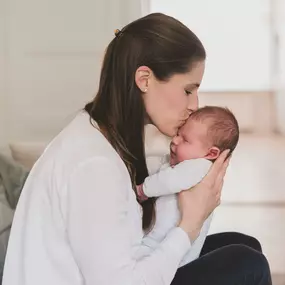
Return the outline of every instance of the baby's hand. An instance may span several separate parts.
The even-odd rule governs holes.
[[[148,198],[145,194],[143,190],[143,184],[138,185],[136,186],[136,190],[137,198],[139,202],[143,202],[147,200]]]

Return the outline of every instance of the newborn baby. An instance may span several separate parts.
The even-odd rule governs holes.
[[[156,202],[156,222],[152,230],[144,237],[142,250],[139,254],[145,257],[153,248],[165,238],[167,232],[177,225],[180,216],[175,193],[188,189],[199,183],[209,170],[213,161],[226,149],[230,149],[230,154],[235,148],[239,139],[239,128],[238,123],[232,112],[225,108],[208,106],[199,109],[195,112],[191,114],[185,125],[181,127],[176,137],[174,137],[170,145],[170,154],[165,159],[160,171],[146,178],[143,184],[137,187],[138,197],[142,201],[150,197],[159,197]],[[199,236],[192,245],[190,250],[186,255],[180,266],[184,265],[194,260],[199,257],[204,241],[208,232],[212,216],[212,214],[204,223]]]

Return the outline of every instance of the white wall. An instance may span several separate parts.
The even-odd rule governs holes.
[[[151,12],[163,12],[179,19],[198,35],[204,44],[208,54],[207,67],[201,90],[204,91],[266,91],[271,89],[271,46],[272,40],[270,16],[270,0],[175,0],[149,0],[151,4]]]
[[[0,0],[0,74],[3,79],[0,83],[0,146],[8,142],[21,141],[43,141],[51,139],[95,94],[104,50],[109,42],[114,36],[114,30],[139,17],[141,13],[141,1],[127,0],[120,1],[112,0],[99,1],[35,0],[18,1],[14,0]],[[6,128],[2,127],[5,120],[8,124]],[[5,64],[1,65],[4,59]]]
[[[275,51],[277,70],[276,75],[275,81],[276,79],[275,99],[276,115],[276,127],[277,131],[285,135],[285,5],[284,0],[273,0],[274,17],[273,18],[274,26],[276,34],[276,47]]]
[[[5,59],[5,35],[4,31],[5,27],[5,15],[4,10],[5,12],[4,0],[0,0],[0,142],[2,139],[3,143],[5,140],[6,126],[5,128],[6,110],[6,101],[7,103],[6,97],[7,95],[5,91],[5,84],[6,80],[5,75],[6,75],[5,68],[6,64]]]

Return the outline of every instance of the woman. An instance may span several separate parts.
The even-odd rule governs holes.
[[[203,181],[189,191],[182,192],[179,197],[181,221],[151,255],[138,261],[134,256],[140,247],[144,231],[150,230],[155,220],[154,200],[150,199],[140,207],[134,191],[136,184],[140,184],[148,174],[144,151],[144,125],[150,121],[165,135],[174,136],[179,128],[198,105],[197,91],[204,73],[205,51],[200,41],[189,29],[173,18],[160,14],[151,14],[128,25],[121,31],[116,31],[116,36],[107,48],[102,68],[98,93],[94,101],[88,104],[83,112],[55,138],[31,171],[18,205],[13,224],[4,272],[4,285],[36,285],[40,284],[83,285],[162,285],[235,284],[270,285],[270,275],[267,261],[262,254],[244,245],[222,246],[243,241],[217,238],[204,246],[204,256],[177,271],[178,265],[197,237],[204,221],[219,203],[223,179],[228,164],[226,152],[221,155]]]

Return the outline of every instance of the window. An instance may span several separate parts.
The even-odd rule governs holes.
[[[201,88],[204,91],[266,91],[271,89],[272,58],[271,58],[272,40],[270,10],[270,0],[175,0],[150,0],[149,6],[150,12],[161,12],[172,16],[180,20],[190,28],[201,40],[206,48],[207,56],[206,69],[205,74]]]

